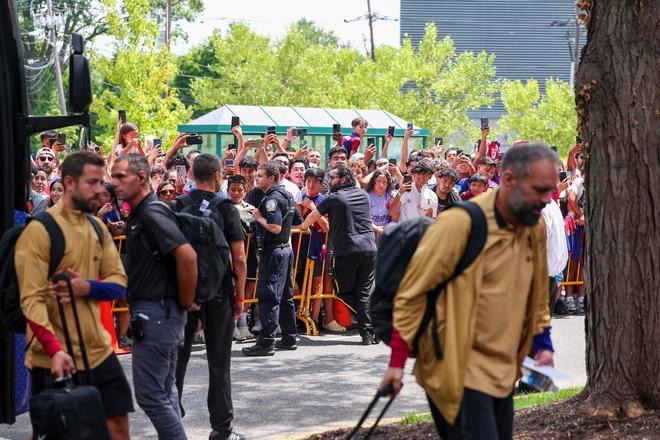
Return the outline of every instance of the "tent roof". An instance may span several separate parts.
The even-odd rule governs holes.
[[[395,126],[395,135],[403,135],[407,125],[407,121],[384,110],[335,109],[324,108],[288,107],[233,105],[225,105],[179,127],[180,131],[203,133],[230,133],[232,116],[240,116],[242,130],[247,133],[263,133],[268,126],[275,126],[277,132],[282,132],[293,126],[307,129],[309,135],[332,135],[332,125],[339,123],[342,127],[342,132],[350,132],[352,120],[357,117],[364,117],[369,123],[369,134],[384,135],[389,126]],[[416,136],[428,136],[430,131],[414,126]]]

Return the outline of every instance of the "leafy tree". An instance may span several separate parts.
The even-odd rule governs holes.
[[[525,83],[518,81],[504,81],[501,87],[501,98],[507,112],[499,121],[499,129],[507,131],[513,131],[518,138],[533,141],[540,141],[552,145],[557,145],[559,153],[565,156],[569,148],[574,145],[575,141],[577,122],[577,113],[575,109],[575,98],[567,82],[552,79],[547,81],[545,94],[540,94],[538,80],[529,80]]]
[[[117,126],[116,110],[126,108],[128,120],[137,124],[142,133],[157,135],[164,139],[173,140],[176,134],[176,124],[189,119],[192,112],[181,103],[176,92],[169,87],[177,72],[176,65],[164,46],[156,47],[158,27],[150,18],[150,5],[148,0],[133,0],[125,3],[126,16],[113,12],[108,16],[109,34],[115,38],[113,58],[98,56],[94,59],[94,65],[98,73],[103,77],[105,87],[98,89],[92,107],[98,126],[103,132],[97,137],[107,149],[112,144]]]
[[[340,48],[340,43],[339,38],[331,31],[327,31],[320,28],[312,21],[302,18],[292,26],[290,30],[296,30],[302,32],[305,40],[308,44],[314,45],[318,45],[335,48]]]

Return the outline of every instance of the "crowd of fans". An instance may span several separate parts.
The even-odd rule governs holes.
[[[321,151],[304,146],[296,150],[292,146],[301,131],[291,126],[282,138],[271,128],[261,137],[246,139],[239,124],[231,128],[237,142],[227,147],[221,159],[198,150],[201,139],[196,135],[180,134],[165,153],[159,139],[147,135],[142,143],[137,125],[127,122],[119,124],[114,144],[107,154],[93,144],[85,147],[101,157],[105,164],[105,180],[96,201],[95,214],[106,225],[111,236],[121,242],[136,206],[118,196],[126,192],[117,164],[124,161],[127,172],[145,171],[147,189],[175,211],[182,196],[198,193],[229,200],[234,207],[225,223],[235,216],[243,233],[235,229],[228,241],[242,240],[245,253],[232,249],[232,258],[245,260],[245,274],[239,276],[241,296],[235,302],[233,339],[246,342],[259,334],[254,347],[242,349],[245,356],[272,356],[276,349],[296,349],[293,294],[301,290],[309,262],[313,264],[312,272],[307,274],[313,296],[336,293],[354,314],[363,345],[378,343],[369,318],[369,299],[374,280],[374,264],[378,241],[388,224],[423,217],[436,218],[443,210],[498,188],[499,168],[505,153],[498,142],[488,140],[490,127],[482,124],[481,138],[472,151],[443,146],[441,139],[429,149],[410,150],[409,141],[414,132],[410,125],[403,136],[400,163],[388,156],[393,130],[388,131],[379,156],[373,142],[365,141],[369,122],[359,117],[351,122],[353,131],[348,137],[335,130],[324,170]],[[567,268],[562,263],[550,269],[551,307],[556,314],[584,313],[582,254],[584,235],[584,156],[577,144],[569,151],[567,164],[558,169],[560,178],[551,203],[561,214],[566,241],[559,240],[571,257]],[[27,211],[35,215],[58,203],[65,192],[58,165],[67,155],[66,138],[55,132],[43,132],[41,138],[42,146],[33,157],[32,179]],[[343,334],[348,329],[334,317],[333,297],[312,300],[311,317],[319,328]],[[130,347],[128,313],[118,313],[117,328],[121,347]],[[189,351],[189,330],[196,328],[195,340],[204,341],[201,319],[185,328]],[[296,258],[277,253],[283,248],[300,250]],[[250,307],[242,302],[256,294],[260,304]],[[565,278],[574,281],[561,290],[558,282]],[[265,255],[278,265],[270,267],[262,261]],[[309,233],[290,235],[292,226]],[[281,331],[282,339],[275,344],[274,336]],[[177,383],[184,383],[177,366]],[[128,269],[129,295],[132,275]]]

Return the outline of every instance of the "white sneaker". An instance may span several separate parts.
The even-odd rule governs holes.
[[[254,339],[254,335],[251,333],[247,327],[239,327],[238,330],[241,336],[242,340]]]
[[[326,330],[337,333],[342,333],[346,332],[346,328],[345,327],[338,324],[336,320],[332,320],[330,323],[326,324],[323,326]]]

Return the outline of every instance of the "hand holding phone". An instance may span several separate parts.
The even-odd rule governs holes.
[[[240,120],[239,116],[232,116],[231,121],[231,128],[233,128],[237,126],[240,126]]]
[[[389,136],[394,137],[395,130],[395,126],[388,126],[388,132]]]
[[[181,177],[185,178],[187,173],[185,165],[176,165],[176,168],[177,178],[181,178]]]

